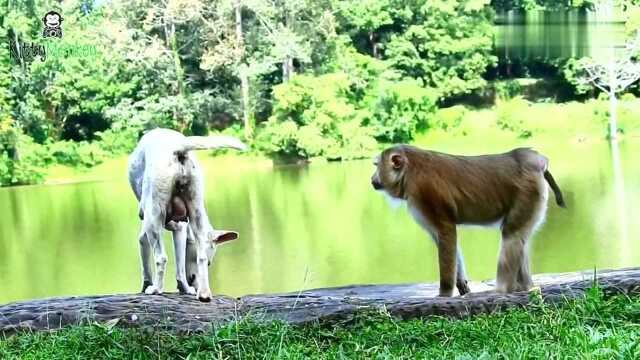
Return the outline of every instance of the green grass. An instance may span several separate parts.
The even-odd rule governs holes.
[[[586,102],[550,103],[531,103],[518,99],[513,99],[500,102],[490,109],[466,109],[461,122],[451,129],[432,129],[417,135],[414,141],[417,145],[445,151],[469,152],[473,153],[480,143],[483,148],[494,148],[501,151],[505,146],[521,146],[525,144],[545,144],[554,145],[566,143],[574,143],[590,144],[606,141],[608,114],[608,101],[592,100]],[[619,101],[617,109],[618,125],[621,139],[640,137],[640,115],[636,110],[640,105],[640,99]],[[440,109],[435,117],[452,110],[450,109]],[[457,106],[457,112],[461,111],[462,106]],[[524,132],[530,136],[522,136]]]
[[[233,323],[204,334],[178,335],[162,330],[123,329],[92,325],[73,327],[51,333],[24,333],[0,340],[0,358],[66,359],[71,358],[192,358],[383,358],[486,359],[499,358],[626,359],[640,359],[640,298],[623,296],[605,297],[596,289],[591,289],[585,298],[558,306],[538,304],[527,308],[490,315],[481,315],[462,320],[433,317],[421,320],[397,320],[383,314],[365,315],[347,324],[333,325],[311,325],[296,327],[280,323],[260,324],[249,321]]]

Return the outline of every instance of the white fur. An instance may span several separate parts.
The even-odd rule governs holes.
[[[408,206],[408,210],[410,214],[419,225],[431,236],[434,241],[437,241],[437,237],[435,232],[435,228],[433,227],[425,216],[423,216],[422,212],[413,205],[409,204]]]
[[[406,205],[406,200],[398,198],[396,198],[390,195],[385,191],[381,191],[383,195],[390,207],[394,210],[396,210],[401,207],[405,205]]]
[[[195,293],[196,289],[188,286],[185,271],[185,258],[189,253],[189,247],[195,246],[197,290],[198,297],[202,300],[210,300],[211,296],[208,277],[208,264],[214,252],[215,241],[222,232],[215,231],[209,221],[204,205],[204,179],[195,155],[189,150],[229,147],[243,150],[247,147],[235,138],[223,136],[205,137],[186,137],[176,131],[165,129],[154,129],[143,136],[129,158],[129,181],[139,203],[139,210],[144,218],[139,238],[143,277],[143,283],[152,283],[144,290],[148,294],[158,294],[163,292],[163,282],[167,259],[160,235],[165,226],[166,208],[177,185],[184,189],[183,197],[189,218],[189,224],[170,222],[167,228],[173,232],[176,261],[176,279],[185,289],[187,293]],[[151,249],[154,253],[155,271],[153,279],[149,264]]]

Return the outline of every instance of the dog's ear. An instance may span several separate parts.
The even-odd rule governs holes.
[[[211,233],[211,237],[210,240],[217,245],[219,245],[230,241],[235,240],[238,238],[238,233],[234,231],[220,230],[215,230]]]

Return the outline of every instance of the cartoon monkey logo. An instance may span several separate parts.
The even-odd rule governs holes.
[[[45,14],[42,20],[44,24],[43,37],[47,38],[54,37],[62,38],[62,31],[61,24],[63,20],[62,16],[58,12],[54,11],[50,11]]]

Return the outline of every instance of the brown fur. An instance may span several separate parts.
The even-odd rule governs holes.
[[[545,181],[549,182],[555,194],[558,205],[565,206],[560,190],[547,169],[548,159],[531,149],[519,148],[503,154],[475,156],[459,156],[424,150],[412,146],[400,145],[384,150],[377,160],[377,169],[372,178],[372,184],[376,190],[383,190],[393,197],[406,200],[415,218],[434,239],[438,248],[440,276],[440,295],[452,296],[454,283],[462,295],[469,291],[461,256],[457,248],[456,225],[463,224],[488,225],[500,223],[502,239],[497,272],[497,289],[502,292],[528,290],[532,285],[528,265],[527,240],[544,218],[548,190]]]
[[[184,201],[181,197],[173,195],[170,206],[167,206],[167,210],[166,223],[168,223],[171,221],[179,222],[182,221],[187,221],[187,212],[186,205]]]
[[[184,201],[180,196],[174,195],[171,200],[169,204],[167,204],[166,211],[165,227],[167,227],[172,221],[175,222],[187,221],[188,219],[186,205]],[[139,214],[140,221],[144,219],[144,214],[141,208]]]

